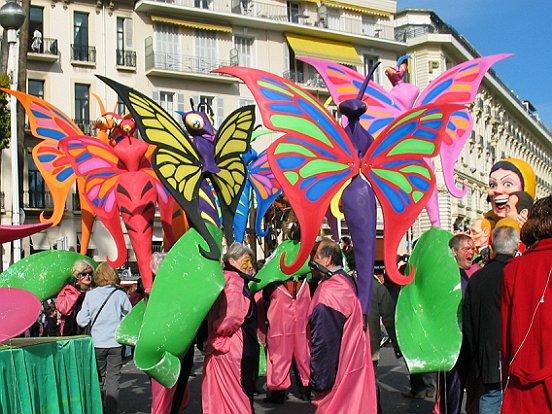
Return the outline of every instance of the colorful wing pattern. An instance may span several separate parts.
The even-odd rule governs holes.
[[[113,152],[111,146],[95,138],[84,137],[69,137],[62,140],[59,144],[62,151],[67,154],[77,175],[86,178],[82,190],[90,206],[112,236],[117,247],[118,256],[113,260],[108,260],[111,266],[116,267],[122,266],[126,261],[126,244],[124,238],[115,198],[115,188],[118,178],[125,170],[119,167],[119,159]]]
[[[510,56],[512,54],[500,54],[476,59],[465,62],[454,67],[437,77],[423,92],[417,99],[413,107],[431,104],[444,104],[448,103],[469,104],[473,102],[482,79],[491,66],[498,61]],[[473,120],[467,109],[460,109],[450,118],[440,155],[445,183],[450,193],[456,197],[463,197],[468,189],[459,189],[454,180],[454,166],[464,144],[469,137],[473,126]],[[402,106],[391,94],[371,81],[363,98],[368,108],[360,121],[364,128],[372,135],[377,138],[383,129],[400,114],[410,109]],[[324,80],[333,99],[337,103],[349,98],[358,91],[364,77],[357,72],[345,66],[319,59],[311,58],[299,58],[317,69]]]
[[[219,260],[220,250],[209,232],[201,216],[198,199],[199,190],[202,180],[208,175],[216,189],[221,204],[225,206],[222,210],[225,232],[229,243],[233,240],[232,227],[232,215],[228,212],[236,207],[245,180],[246,170],[240,155],[249,149],[249,136],[254,124],[254,111],[251,107],[241,108],[230,115],[225,121],[218,132],[215,150],[215,159],[221,171],[216,174],[204,174],[202,159],[186,132],[167,112],[144,94],[104,77],[97,76],[115,90],[123,101],[136,121],[142,137],[147,142],[156,146],[154,157],[154,167],[159,177],[185,211],[189,222],[206,240],[210,250],[206,251],[199,245],[203,255],[209,258]]]
[[[25,93],[1,88],[1,90],[16,97],[25,110],[28,118],[31,131],[35,137],[45,140],[34,147],[32,153],[34,161],[54,199],[54,207],[52,216],[48,218],[44,216],[44,212],[41,213],[41,221],[51,221],[55,227],[60,222],[64,212],[65,204],[68,194],[76,179],[70,160],[58,149],[57,145],[60,140],[68,136],[79,136],[84,134],[79,127],[65,114],[56,107],[41,99]]]
[[[262,225],[262,221],[267,211],[277,198],[282,192],[281,187],[269,166],[267,151],[265,149],[249,167],[249,181],[251,182],[257,202],[257,210],[255,222],[255,227],[257,234],[261,237],[268,235],[268,229],[263,229]]]
[[[439,151],[441,139],[445,135],[451,116],[462,106],[458,105],[446,105],[434,106],[430,105],[414,109],[402,115],[381,133],[380,138],[373,143],[363,158],[361,169],[363,174],[369,181],[380,203],[384,216],[384,253],[387,273],[400,278],[400,274],[396,266],[396,252],[403,236],[416,219],[430,198],[435,184],[435,180],[432,170],[423,159],[435,156]],[[409,276],[402,282],[409,283],[413,278],[415,273],[413,268]]]
[[[346,134],[327,110],[311,95],[292,82],[267,72],[255,69],[242,67],[226,67],[214,71],[232,75],[244,80],[256,98],[266,128],[287,133],[275,142],[268,150],[268,160],[278,182],[282,187],[301,224],[301,232],[302,248],[292,266],[286,265],[284,256],[281,269],[290,274],[297,270],[295,266],[300,266],[308,256],[312,245],[318,234],[318,230],[334,192],[349,178],[358,172],[358,160],[354,161],[355,151]]]

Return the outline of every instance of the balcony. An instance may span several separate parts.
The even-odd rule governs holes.
[[[298,71],[286,71],[283,73],[283,77],[288,80],[290,80],[300,85],[312,88],[326,88],[325,84],[322,78],[319,74],[309,74]]]
[[[117,69],[125,70],[129,70],[136,71],[136,51],[122,50],[116,49],[116,59]]]
[[[29,46],[27,52],[27,56],[29,60],[48,62],[54,62],[59,59],[58,40],[49,38],[43,38],[43,40],[39,47],[35,47]]]
[[[93,135],[94,124],[89,120],[77,119],[73,119],[74,123],[75,122],[85,135]]]
[[[395,41],[395,32],[393,24],[363,24],[360,15],[356,18],[348,17],[341,17],[329,21],[319,16],[314,2],[312,9],[302,7],[302,12],[291,9],[285,4],[278,4],[259,1],[245,0],[233,0],[229,2],[224,0],[143,0],[138,2],[135,11],[147,13],[165,12],[173,17],[189,18],[192,16],[205,17],[205,13],[213,12],[218,18],[222,14],[230,14],[236,16],[236,24],[241,19],[248,19],[248,26],[261,28],[266,27],[266,21],[272,22],[276,24],[287,24],[307,28],[313,31],[323,29],[341,33]]]
[[[48,191],[41,190],[41,191],[36,190],[34,191],[23,191],[23,204],[24,208],[29,209],[53,210],[53,199],[51,193]]]
[[[197,78],[209,78],[209,80],[230,83],[236,82],[236,78],[231,77],[224,75],[210,73],[210,71],[221,67],[230,66],[230,61],[216,60],[211,60],[196,56],[190,56],[171,53],[150,51],[146,53],[145,59],[146,63],[146,75],[152,75],[168,77]]]
[[[71,44],[71,64],[76,65],[94,67],[96,60],[96,51],[95,47],[84,46],[82,45]]]

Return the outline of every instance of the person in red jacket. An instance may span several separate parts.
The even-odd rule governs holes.
[[[531,209],[528,218],[521,231],[521,239],[529,247],[523,255],[514,259],[505,267],[503,285],[501,308],[502,318],[502,366],[504,390],[502,413],[531,413],[552,412],[552,326],[552,224],[552,195],[537,201]]]
[[[77,325],[76,317],[82,306],[86,292],[91,288],[94,269],[93,265],[88,261],[84,259],[79,259],[74,264],[72,268],[72,277],[70,281],[58,294],[55,301],[57,309],[61,316],[59,321],[60,325],[60,334],[63,336],[69,336],[83,334],[85,330]]]

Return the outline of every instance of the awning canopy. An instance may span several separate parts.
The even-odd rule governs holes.
[[[363,63],[359,55],[353,45],[322,39],[318,39],[292,34],[285,34],[288,42],[297,57],[311,57],[329,60],[334,62],[355,65],[362,65]]]
[[[191,21],[173,18],[161,16],[153,15],[150,17],[153,22],[158,23],[162,23],[176,25],[178,26],[194,28],[203,30],[216,31],[230,33],[232,32],[232,27],[213,24],[200,22]]]
[[[305,1],[322,5],[325,5],[329,7],[340,8],[362,13],[370,14],[382,17],[390,17],[393,13],[387,11],[379,10],[359,5],[354,5],[346,2],[335,0],[305,0]]]

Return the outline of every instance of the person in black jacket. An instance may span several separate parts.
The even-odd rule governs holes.
[[[479,403],[480,412],[499,414],[502,400],[500,362],[501,320],[501,298],[503,270],[507,263],[516,253],[519,242],[519,237],[516,230],[512,226],[496,227],[493,233],[492,247],[495,255],[484,267],[476,272],[469,281],[463,302],[463,335],[470,356],[475,364],[475,376],[484,384],[484,390]]]

